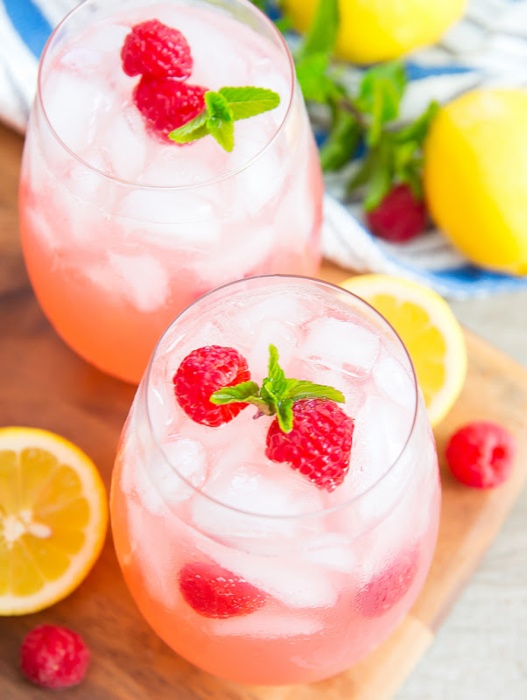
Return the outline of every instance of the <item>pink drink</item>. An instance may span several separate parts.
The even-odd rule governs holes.
[[[204,292],[238,278],[267,272],[314,275],[319,263],[322,184],[318,156],[288,50],[273,24],[245,0],[211,2],[124,0],[108,3],[88,0],[68,16],[50,40],[41,63],[38,94],[28,130],[20,186],[21,237],[28,271],[41,307],[64,340],[83,357],[105,371],[132,382],[139,381],[157,339],[175,315]],[[282,97],[278,109],[235,123],[235,150],[227,154],[210,136],[183,147],[151,135],[131,97],[138,80],[123,73],[120,56],[123,41],[133,25],[153,17],[181,31],[189,42],[194,62],[190,83],[216,90],[223,86],[251,85],[273,89]]]
[[[348,292],[315,280],[277,276],[242,280],[204,296],[179,316],[161,340],[139,388],[123,433],[113,478],[111,504],[114,541],[124,576],[137,605],[154,630],[177,652],[196,665],[218,676],[250,684],[282,684],[311,682],[336,674],[357,662],[388,636],[412,605],[427,575],[437,536],[440,495],[435,444],[408,355],[392,328],[372,308]],[[256,408],[248,407],[231,421],[215,429],[192,421],[181,409],[174,396],[172,379],[183,358],[192,350],[209,345],[232,346],[246,358],[255,382],[260,383],[267,373],[269,343],[277,346],[286,376],[332,386],[345,394],[344,412],[355,421],[349,473],[333,492],[324,491],[286,463],[273,462],[265,456],[266,434],[272,419],[262,415],[255,419]],[[251,611],[219,618],[202,614],[184,598],[180,581],[188,567],[216,568],[246,582],[264,602]]]

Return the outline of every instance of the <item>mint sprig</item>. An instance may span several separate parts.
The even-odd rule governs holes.
[[[177,143],[187,143],[200,139],[209,134],[228,152],[232,152],[234,145],[234,121],[250,118],[274,109],[280,104],[280,96],[272,90],[266,88],[247,86],[245,87],[223,87],[216,91],[208,91],[204,93],[205,108],[200,114],[182,126],[169,133],[169,138]]]
[[[276,415],[280,429],[285,433],[291,432],[293,425],[293,406],[296,401],[317,398],[327,399],[342,403],[346,400],[340,391],[329,386],[316,384],[306,380],[299,380],[286,377],[279,363],[278,349],[272,343],[269,348],[268,376],[263,380],[261,388],[254,382],[250,381],[222,388],[216,391],[211,395],[210,400],[213,404],[222,405],[233,403],[245,403],[255,405],[262,414],[271,416]]]
[[[363,71],[358,81],[353,83],[346,78],[343,64],[335,58],[334,49],[340,21],[339,0],[319,0],[312,22],[294,53],[297,76],[314,125],[320,125],[328,135],[320,149],[320,159],[324,173],[340,171],[353,161],[361,145],[364,151],[359,168],[352,168],[345,184],[348,196],[357,193],[367,211],[374,209],[395,184],[408,183],[417,199],[422,198],[422,147],[428,128],[438,109],[438,103],[432,102],[416,120],[409,124],[399,124],[400,108],[408,82],[404,65],[397,61],[381,63]],[[284,3],[274,1],[283,12],[278,27],[292,25],[283,10]]]

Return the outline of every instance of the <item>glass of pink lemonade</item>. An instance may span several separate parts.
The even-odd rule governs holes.
[[[315,274],[319,265],[322,183],[318,155],[290,54],[275,25],[247,0],[86,0],[64,19],[48,42],[41,60],[37,95],[27,132],[20,186],[20,214],[22,245],[29,275],[41,307],[61,337],[85,359],[112,375],[137,384],[160,335],[177,313],[208,290],[241,277],[267,273]],[[205,92],[245,86],[274,91],[280,103],[248,118],[230,101],[235,122],[227,141],[234,139],[234,148],[226,150],[211,134],[180,146],[167,135],[197,116],[205,104]],[[216,123],[216,133],[225,136],[224,128]]]
[[[160,340],[136,395],[121,438],[112,484],[111,507],[114,542],[125,580],[140,610],[157,634],[175,651],[200,668],[218,676],[248,684],[293,684],[317,681],[349,668],[387,637],[414,603],[429,570],[437,537],[440,495],[435,443],[408,354],[392,327],[369,305],[345,290],[311,278],[278,275],[240,279],[205,295],[179,315]]]

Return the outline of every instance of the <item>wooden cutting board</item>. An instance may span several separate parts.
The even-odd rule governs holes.
[[[527,477],[527,370],[467,332],[469,372],[462,396],[443,424],[435,431],[440,456],[447,437],[458,425],[475,418],[494,419],[509,427],[518,440],[518,451],[514,475],[504,486],[489,492],[474,491],[455,483],[444,469],[442,519],[437,551],[428,580],[414,608],[389,640],[364,662],[336,677],[314,685],[268,688],[238,686],[202,673],[171,652],[143,623],[122,581],[109,535],[100,560],[83,584],[65,600],[42,613],[16,618],[0,618],[0,699],[24,700],[44,698],[44,692],[24,681],[18,670],[18,648],[25,633],[39,623],[67,624],[83,634],[92,652],[92,663],[86,681],[74,690],[61,692],[61,697],[79,700],[191,700],[389,700],[433,640],[436,631],[509,512]],[[22,139],[0,127],[2,166],[0,170],[0,425],[28,425],[46,428],[61,433],[84,449],[95,460],[108,486],[119,433],[135,389],[105,376],[83,362],[59,340],[41,313],[26,278],[17,235],[16,194]],[[349,274],[324,265],[321,276],[337,283]]]

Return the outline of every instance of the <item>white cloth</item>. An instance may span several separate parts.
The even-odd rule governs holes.
[[[464,18],[445,35],[439,44],[408,57],[406,65],[410,81],[403,103],[402,118],[408,119],[418,115],[433,98],[443,103],[461,92],[484,85],[527,85],[527,0],[471,0]],[[342,176],[328,176],[323,235],[323,250],[326,257],[343,267],[360,272],[366,271],[389,272],[415,278],[425,282],[445,296],[458,297],[480,295],[527,286],[527,280],[492,274],[470,265],[449,246],[439,231],[431,231],[405,245],[387,244],[373,237],[364,227],[359,206],[342,205]],[[0,119],[22,133],[25,129],[37,82],[38,58],[52,29],[80,0],[0,0]],[[351,79],[356,72],[350,68]]]

